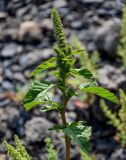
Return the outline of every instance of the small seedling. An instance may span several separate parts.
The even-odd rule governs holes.
[[[56,150],[55,150],[51,140],[50,138],[46,138],[45,140],[46,146],[47,156],[47,160],[58,160],[58,154]]]
[[[121,62],[122,62],[124,68],[126,68],[126,6],[123,6],[123,10],[122,23],[120,34],[120,38],[118,48],[118,54],[121,58]]]
[[[126,146],[126,95],[123,90],[120,89],[120,98],[121,106],[118,112],[118,115],[117,113],[113,113],[105,103],[103,100],[101,100],[100,105],[105,115],[109,120],[109,124],[113,125],[117,130],[116,139],[120,142],[122,146]]]
[[[84,66],[93,73],[94,76],[97,80],[98,76],[97,73],[98,63],[100,60],[100,58],[98,52],[93,52],[90,56],[89,54],[80,40],[74,35],[72,37],[72,44],[73,48],[79,51],[81,51],[80,54],[77,55],[77,57],[79,60],[80,66]],[[79,93],[79,95],[78,96],[81,101],[88,104],[92,104],[94,102],[95,98],[96,97],[92,94],[88,93]],[[68,79],[68,83],[74,87],[76,89],[78,88],[81,83],[83,83],[84,80],[83,77],[82,77],[78,75],[78,77],[77,78],[73,80],[73,78]]]
[[[84,66],[90,70],[95,76],[96,77],[97,77],[97,73],[98,63],[100,60],[99,53],[97,51],[93,52],[90,56],[89,54],[85,47],[79,39],[74,35],[72,37],[72,44],[74,49],[82,51],[81,52],[78,56],[80,61],[80,65],[83,66]]]
[[[3,144],[7,151],[8,155],[11,159],[12,160],[32,160],[32,159],[27,152],[21,141],[19,140],[18,136],[16,136],[14,137],[15,141],[15,145],[17,146],[14,147],[6,142],[5,140],[3,143]]]
[[[103,88],[98,86],[97,85],[96,81],[93,75],[88,69],[84,67],[77,69],[76,70],[75,65],[76,60],[75,55],[76,54],[83,52],[79,50],[73,50],[71,46],[68,43],[65,36],[63,26],[59,15],[56,9],[52,9],[51,13],[54,27],[55,35],[57,42],[57,46],[54,47],[55,56],[44,62],[37,67],[31,74],[31,76],[34,76],[46,70],[50,69],[52,73],[57,79],[56,83],[51,83],[44,80],[36,81],[32,84],[29,90],[24,99],[24,106],[26,110],[29,110],[38,105],[42,105],[42,109],[41,110],[45,111],[56,110],[60,115],[62,120],[62,124],[60,125],[56,125],[49,130],[56,130],[61,131],[65,134],[64,135],[66,146],[66,160],[70,160],[70,147],[72,139],[78,146],[79,146],[81,150],[87,153],[90,151],[89,139],[91,134],[91,128],[85,125],[82,121],[76,122],[67,122],[66,119],[65,113],[68,101],[74,96],[77,96],[80,91],[83,92],[87,92],[95,94],[107,99],[113,102],[118,103],[118,99],[117,98],[114,94]],[[75,90],[73,89],[74,87],[67,84],[67,81],[69,77],[77,78],[80,76],[84,78],[84,79],[83,83]],[[62,102],[55,102],[53,99],[52,91],[54,88],[61,91],[62,95]]]

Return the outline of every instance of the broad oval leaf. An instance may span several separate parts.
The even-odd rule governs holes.
[[[84,122],[79,121],[81,122],[76,122],[70,123],[66,126],[68,127],[64,129],[65,134],[69,136],[80,148],[81,150],[87,153],[90,151],[90,145],[89,141],[91,134],[91,127],[86,126],[82,123]]]
[[[37,66],[35,70],[33,70],[33,72],[29,75],[31,76],[35,76],[35,75],[40,73],[45,70],[51,68],[56,67],[56,57],[52,57],[54,58],[51,58],[48,60]]]
[[[79,88],[85,88],[95,86],[97,86],[97,83],[95,82],[88,81],[83,83],[82,83]]]
[[[92,86],[94,87],[83,87],[82,89],[82,86],[80,90],[83,91],[95,94],[110,101],[115,103],[118,104],[119,102],[118,98],[111,92],[109,90],[105,89],[102,87]]]
[[[90,151],[90,145],[89,141],[91,134],[91,127],[86,126],[82,123],[85,123],[81,121],[77,122],[68,123],[64,125],[56,125],[50,128],[49,130],[55,130],[59,131],[60,130],[62,131],[69,137],[79,146],[81,150],[87,153]]]
[[[92,81],[96,81],[96,80],[93,75],[89,70],[85,68],[80,68],[82,69],[71,69],[71,73],[74,75],[78,75],[82,76],[82,77]]]
[[[29,110],[35,106],[41,104],[48,104],[49,102],[49,105],[52,101],[52,95],[49,91],[49,90],[56,85],[52,84],[48,83],[50,82],[42,81],[35,81],[31,86],[29,90],[24,99],[24,106],[26,110]]]

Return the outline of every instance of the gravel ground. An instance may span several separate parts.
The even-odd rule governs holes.
[[[63,22],[68,40],[71,41],[71,35],[74,33],[85,45],[90,54],[94,51],[98,50],[101,58],[100,67],[98,71],[100,75],[99,82],[101,84],[105,87],[117,93],[119,88],[121,87],[125,88],[126,75],[122,71],[116,64],[116,50],[121,23],[122,7],[125,0],[67,0],[53,0],[55,1],[47,0],[0,0],[0,143],[0,151],[2,155],[0,158],[4,159],[4,150],[2,146],[2,142],[5,137],[12,143],[14,134],[18,134],[22,139],[27,147],[29,153],[33,156],[33,160],[46,160],[45,152],[44,146],[45,147],[44,139],[47,137],[52,137],[54,145],[59,151],[59,159],[64,160],[65,153],[64,142],[59,139],[60,133],[49,133],[48,128],[54,123],[60,122],[55,112],[44,113],[40,113],[38,108],[28,112],[24,110],[20,102],[17,102],[17,92],[23,88],[25,89],[32,80],[29,81],[28,75],[33,69],[36,66],[41,62],[49,58],[54,54],[51,48],[55,42],[52,23],[50,16],[50,9],[53,7],[57,7],[62,17]],[[71,102],[67,111],[67,117],[69,121],[78,120],[78,116],[82,120],[87,120],[88,124],[93,127],[93,135],[91,139],[92,151],[96,156],[96,160],[126,160],[126,150],[120,147],[118,143],[112,138],[115,133],[115,129],[113,127],[106,124],[106,120],[101,110],[99,109],[97,99],[94,105],[91,107],[84,108],[78,107],[77,103]],[[78,149],[73,143],[71,151],[71,160],[80,160]],[[56,80],[46,73],[43,77],[45,77],[50,81]],[[60,101],[61,95],[56,93],[56,99]],[[115,110],[119,107],[116,105]]]

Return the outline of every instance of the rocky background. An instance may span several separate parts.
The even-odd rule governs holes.
[[[73,33],[84,43],[89,53],[91,53],[98,49],[101,59],[99,71],[100,75],[99,82],[105,87],[117,93],[120,87],[125,89],[126,76],[119,67],[116,61],[116,51],[118,42],[118,38],[121,24],[122,8],[123,5],[126,1],[120,0],[43,0],[0,0],[0,143],[1,141],[0,148],[1,158],[4,157],[4,149],[2,146],[2,142],[4,138],[8,139],[13,145],[13,138],[14,134],[18,134],[22,139],[27,147],[29,153],[33,156],[33,160],[46,160],[44,139],[47,137],[52,137],[55,146],[59,152],[59,159],[64,160],[65,152],[63,141],[58,139],[60,133],[49,133],[48,128],[54,123],[59,122],[56,112],[40,113],[38,108],[28,112],[24,110],[20,102],[16,103],[18,93],[23,87],[27,87],[32,80],[29,81],[28,75],[33,69],[36,66],[41,62],[53,55],[52,47],[55,42],[52,23],[50,16],[50,9],[53,7],[57,7],[62,17],[65,28],[65,31],[68,38],[70,40]],[[68,120],[78,120],[78,116],[82,120],[86,119],[89,125],[93,126],[93,135],[91,139],[92,151],[96,156],[96,160],[126,160],[126,150],[119,147],[119,144],[112,138],[115,133],[115,129],[111,126],[107,125],[106,120],[98,106],[97,101],[92,107],[84,108],[78,107],[72,103],[68,106],[67,115]],[[79,155],[78,148],[72,145],[71,153],[72,155],[71,160],[81,160]],[[49,81],[53,80],[50,75],[46,75]],[[60,94],[57,94],[56,98],[60,100]],[[115,107],[116,110],[119,107]]]

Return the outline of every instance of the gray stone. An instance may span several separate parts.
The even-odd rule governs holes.
[[[106,22],[104,22],[102,26],[98,29],[96,30],[95,41],[97,49],[103,54],[107,54],[110,57],[115,57],[116,53],[117,46],[118,42],[118,38],[120,29],[120,20],[116,18],[117,19],[110,20]]]
[[[28,43],[36,41],[41,41],[42,37],[42,33],[41,28],[39,24],[40,23],[38,23],[34,21],[27,21],[22,23],[17,31],[19,41],[27,42]]]
[[[98,160],[106,160],[106,156],[104,154],[100,154],[100,153],[96,155],[97,159]]]
[[[31,8],[31,5],[28,5],[28,6],[21,8],[17,10],[17,15],[18,17],[22,17],[27,14],[28,14]]]
[[[0,64],[0,85],[2,83],[3,79],[3,66],[4,65]]]
[[[6,80],[6,82],[5,80],[2,84],[2,88],[6,90],[13,90],[14,88],[14,87],[11,82],[10,82]]]
[[[33,117],[32,119],[26,122],[25,126],[25,130],[26,140],[29,142],[40,142],[44,140],[45,138],[50,136],[50,131],[48,130],[51,126],[52,124],[47,120],[41,117]]]
[[[8,99],[1,100],[0,98],[0,107],[4,107],[9,105],[10,104],[10,100]]]
[[[71,23],[71,27],[74,29],[81,29],[82,28],[82,24],[81,21],[74,21]]]
[[[44,21],[41,22],[41,27],[46,29],[51,30],[53,29],[53,24],[51,20],[51,19],[46,18],[42,20]]]
[[[3,78],[0,74],[0,85],[3,81]]]
[[[2,108],[0,108],[0,130],[4,133],[6,138],[8,139],[12,139],[12,132],[14,132],[10,129],[12,129],[15,122],[15,119],[18,115],[19,117],[19,111],[18,109],[13,107],[9,105],[7,106],[5,108],[5,106]],[[9,129],[8,127],[9,125]]]
[[[26,80],[23,75],[22,73],[18,72],[17,72],[13,74],[13,79],[19,81],[17,82],[25,83],[26,81]]]
[[[21,69],[19,65],[14,64],[11,68],[11,69],[13,72],[17,72],[21,71]]]
[[[67,4],[66,0],[55,0],[54,3],[54,7],[58,8],[65,7]]]
[[[111,65],[106,64],[106,66],[105,64],[102,68],[98,69],[98,79],[101,85],[102,84],[105,88],[112,89],[116,89],[114,90],[118,89],[121,84],[126,81],[126,77],[123,73],[122,69],[115,67]]]
[[[105,1],[103,0],[78,0],[81,2],[85,4],[87,4],[98,3],[96,4],[102,3]]]
[[[43,51],[38,51],[40,50],[35,51],[25,54],[20,57],[20,61],[19,62],[21,66],[22,69],[23,67],[23,69],[32,65],[34,65],[39,62],[41,61],[39,60],[43,60],[49,58],[52,54],[53,56],[53,50],[51,49],[43,49]]]
[[[6,79],[8,79],[12,80],[13,78],[13,72],[9,69],[5,69],[5,75]]]
[[[86,2],[84,3],[103,3],[105,1],[103,0],[82,0]]]
[[[5,58],[9,58],[14,56],[16,54],[17,46],[15,43],[11,43],[6,45],[5,46],[2,50],[1,52],[1,56]]]
[[[3,12],[0,12],[0,21],[6,20],[7,17],[7,13]]]
[[[67,116],[67,120],[68,122],[72,122],[76,121],[77,116],[75,112],[68,112]]]
[[[5,0],[0,0],[0,11],[5,11],[6,9],[6,7]]]
[[[119,148],[117,149],[116,149],[114,153],[112,153],[111,157],[107,160],[125,160],[126,158],[126,149],[124,148]]]

